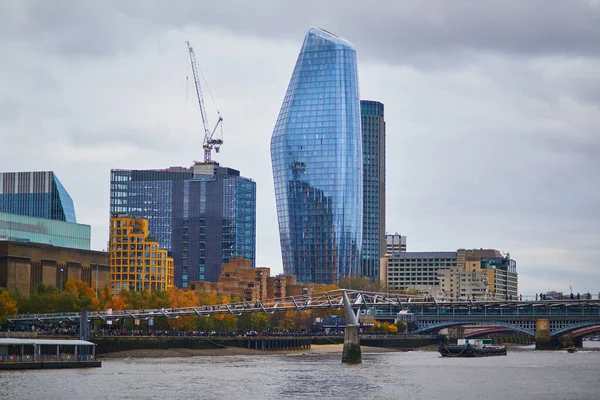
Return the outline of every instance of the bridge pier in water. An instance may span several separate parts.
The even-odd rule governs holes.
[[[345,363],[357,364],[362,363],[362,353],[360,345],[359,328],[358,319],[352,308],[346,292],[343,292],[343,302],[346,325],[344,336],[344,341],[342,358],[342,362]]]
[[[538,318],[536,321],[535,350],[550,350],[554,348],[550,335],[549,318]]]

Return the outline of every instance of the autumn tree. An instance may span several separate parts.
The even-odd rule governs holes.
[[[366,291],[377,292],[381,292],[383,289],[382,285],[380,281],[376,279],[370,279],[366,277],[362,276],[346,276],[348,277],[343,277],[338,280],[338,286],[343,289],[359,290]]]
[[[65,284],[62,291],[54,291],[48,298],[48,306],[51,311],[58,312],[72,312],[97,310],[99,305],[98,301],[96,298],[95,291],[88,286],[87,283],[80,280],[76,280],[71,278]]]
[[[9,316],[14,315],[18,313],[17,302],[15,299],[13,299],[9,293],[5,291],[0,293],[0,324],[5,322]]]

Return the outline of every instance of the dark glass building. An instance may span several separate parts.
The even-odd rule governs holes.
[[[37,172],[16,172],[0,173],[0,212],[47,219],[76,223],[75,209],[71,198],[55,174],[51,171],[41,171]]]
[[[271,139],[271,152],[284,274],[296,275],[299,282],[328,283],[336,282],[340,277],[359,274],[363,224],[363,157],[360,118],[359,91],[355,50],[350,42],[319,28],[310,28],[304,39]]]
[[[256,182],[242,176],[234,169],[222,167],[215,163],[198,163],[191,168],[174,167],[163,170],[111,170],[111,198],[110,210],[112,216],[120,215],[148,219],[150,236],[157,240],[161,248],[167,249],[174,260],[175,270],[175,286],[186,287],[193,281],[217,281],[222,265],[239,256],[249,259],[255,266],[256,250]]]
[[[361,275],[374,279],[379,279],[380,258],[384,256],[386,251],[385,229],[385,136],[384,106],[381,102],[360,100],[361,112],[363,163],[363,230],[362,263]]]

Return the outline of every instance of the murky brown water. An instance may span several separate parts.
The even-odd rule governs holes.
[[[420,352],[364,354],[362,365],[352,366],[341,364],[341,354],[273,355],[147,359],[105,360],[101,369],[0,372],[0,398],[17,399],[188,399],[192,398],[215,399],[335,399],[339,398],[382,399],[492,399],[579,399],[594,400],[600,398],[600,351],[583,350],[571,355],[564,351],[537,351],[521,349],[509,351],[508,356],[473,359],[461,358],[441,358],[437,352]]]

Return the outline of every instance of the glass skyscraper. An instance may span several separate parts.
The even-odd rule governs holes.
[[[55,174],[51,171],[41,171],[37,172],[16,172],[0,173],[0,212],[67,222],[76,223],[75,209],[71,198]]]
[[[361,275],[374,279],[379,279],[380,258],[386,253],[385,228],[385,133],[384,106],[381,102],[360,100],[361,113],[363,156],[363,234],[362,257],[362,268]]]
[[[321,29],[311,27],[306,35],[291,78],[271,139],[271,153],[284,273],[296,275],[299,282],[328,283],[336,282],[340,277],[359,274],[363,227],[363,159],[356,55],[352,43]]]
[[[255,266],[256,250],[256,182],[242,176],[234,169],[221,167],[214,163],[198,163],[191,168],[174,167],[163,170],[111,170],[111,196],[110,211],[112,216],[125,216],[148,219],[150,237],[157,240],[161,248],[167,249],[174,260],[175,272],[175,286],[186,287],[193,281],[217,281],[222,265],[239,256],[249,259]]]

